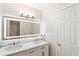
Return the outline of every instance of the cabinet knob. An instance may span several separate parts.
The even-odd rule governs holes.
[[[42,49],[46,48],[44,47],[40,48]]]
[[[35,51],[33,50],[28,53],[33,53]]]
[[[45,56],[45,52],[42,52],[42,56]]]

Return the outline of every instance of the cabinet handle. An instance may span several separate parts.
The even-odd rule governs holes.
[[[40,48],[42,49],[46,48],[44,47]]]
[[[33,53],[35,51],[31,51],[28,53]]]
[[[42,56],[45,56],[45,52],[42,52]]]

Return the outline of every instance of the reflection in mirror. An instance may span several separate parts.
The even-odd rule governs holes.
[[[22,21],[23,20],[19,21],[15,21],[18,19],[12,20],[14,19],[10,20],[12,19],[8,19],[4,20],[4,38],[11,37],[19,36],[23,36],[30,35],[28,36],[33,35],[41,34],[40,33],[40,23],[38,22],[34,22],[30,21],[32,22],[26,20]]]
[[[23,22],[20,22],[20,35],[31,35],[36,34],[40,34],[40,24],[36,23],[26,22],[21,21]]]
[[[15,21],[9,20],[11,21],[7,20],[6,23],[6,36],[9,36],[7,37],[12,36],[19,36],[20,34],[20,22],[19,21]]]

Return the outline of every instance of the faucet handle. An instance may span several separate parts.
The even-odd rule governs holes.
[[[15,41],[14,43],[13,41],[13,45],[16,45]]]

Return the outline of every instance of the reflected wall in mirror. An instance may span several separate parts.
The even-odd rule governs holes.
[[[4,38],[15,38],[17,36],[18,37],[30,35],[28,36],[33,35],[41,34],[40,33],[40,22],[36,22],[28,20],[23,20],[25,19],[21,20],[23,19],[18,19],[8,18],[4,18]]]
[[[20,35],[31,35],[36,34],[40,34],[40,24],[38,23],[24,22],[23,21],[21,22],[20,23]]]
[[[6,20],[6,35],[7,37],[12,36],[19,36],[20,34],[20,22],[18,21]]]

